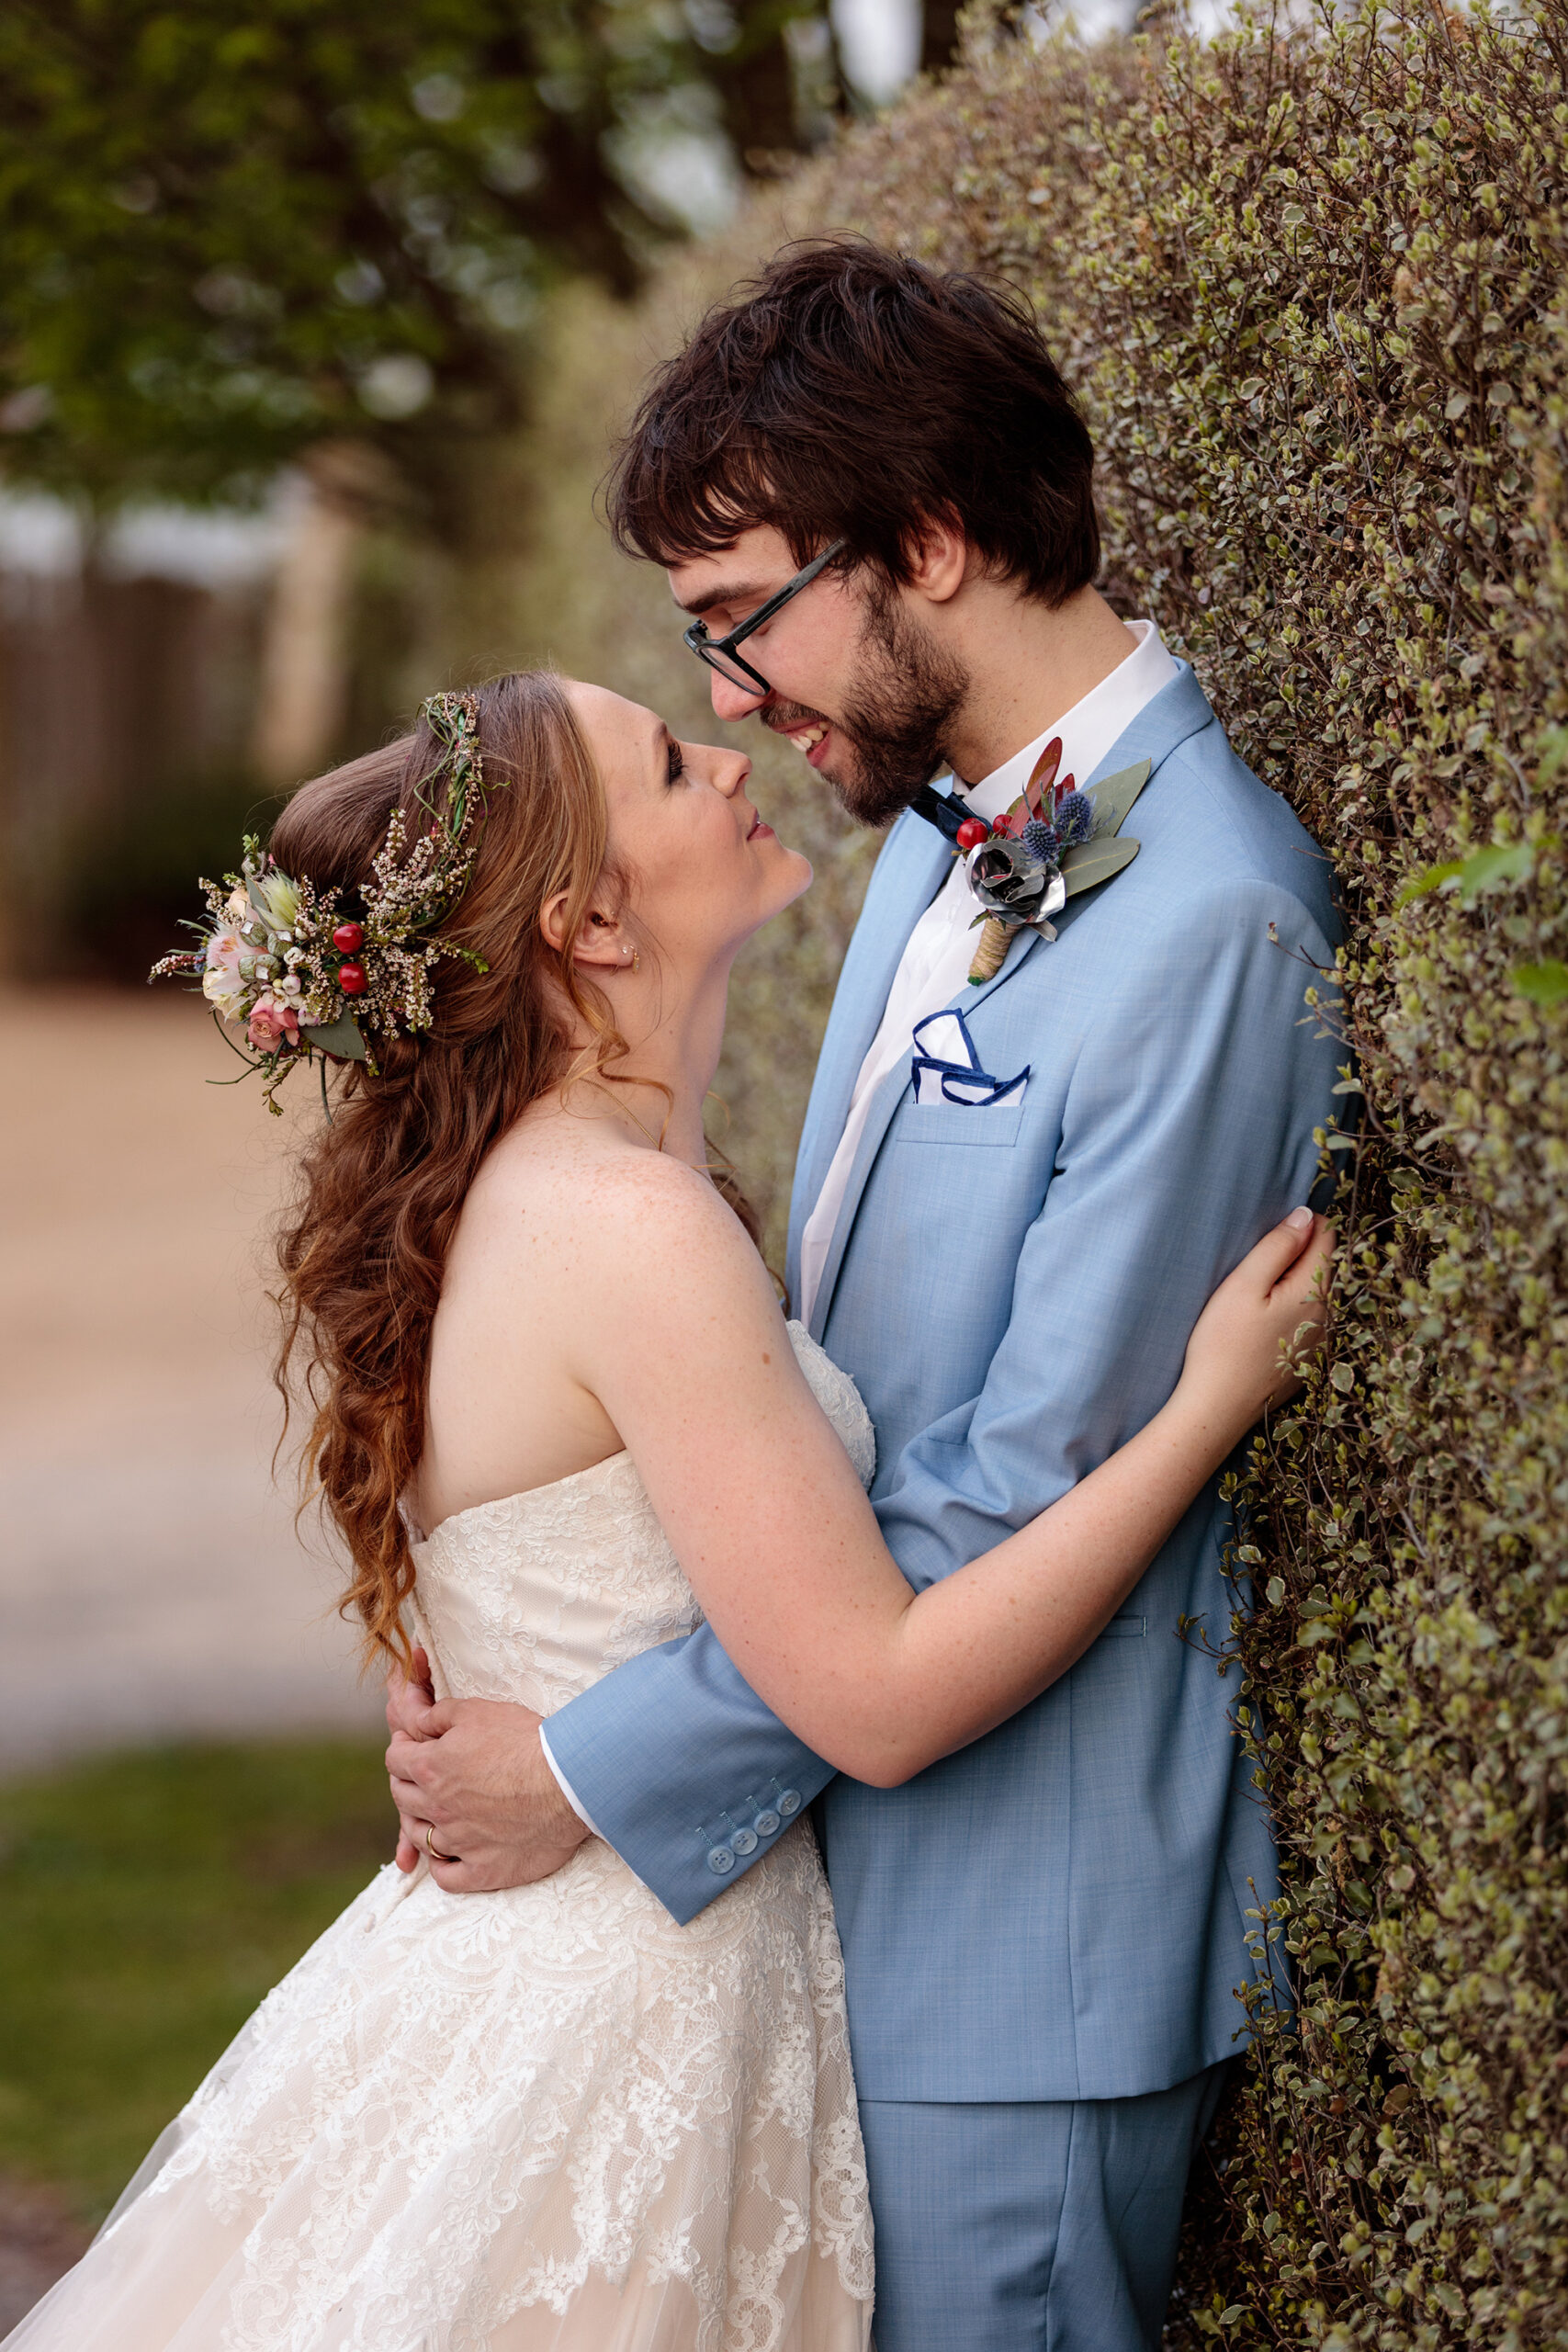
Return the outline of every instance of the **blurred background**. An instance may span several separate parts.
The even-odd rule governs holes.
[[[687,735],[714,728],[699,670],[681,650],[662,580],[612,553],[593,491],[641,377],[696,311],[798,225],[797,167],[953,55],[955,0],[402,0],[115,1],[15,0],[0,17],[0,2330],[73,2256],[152,2139],[262,1994],[389,1849],[376,1694],[334,1611],[337,1568],[280,1459],[265,1247],[308,1102],[269,1121],[198,1005],[144,978],[197,907],[196,876],[222,871],[299,779],[399,729],[427,692],[544,658],[656,704]],[[713,1123],[781,1240],[790,1162],[821,1022],[874,847],[844,828],[787,747],[756,737],[761,805],[818,867],[812,898],[742,967]]]

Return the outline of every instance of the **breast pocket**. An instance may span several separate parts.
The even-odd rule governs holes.
[[[1007,1105],[955,1105],[948,1103],[908,1103],[900,1110],[894,1136],[897,1143],[939,1144],[1008,1148],[1017,1142],[1025,1106],[1021,1098]]]

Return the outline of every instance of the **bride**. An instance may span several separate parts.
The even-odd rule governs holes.
[[[1286,1345],[1310,1338],[1329,1240],[1303,1209],[1258,1245],[1209,1303],[1171,1401],[1132,1442],[1031,1524],[917,1599],[894,1566],[867,1500],[874,1441],[853,1385],[779,1308],[744,1201],[709,1165],[701,1124],[737,949],[809,885],[810,869],[757,815],[740,753],[676,741],[654,715],[599,688],[523,673],[426,706],[415,734],[302,787],[194,958],[218,1011],[243,1011],[268,1085],[323,1036],[343,1070],[280,1242],[288,1367],[314,1410],[307,1456],[353,1566],[348,1595],[374,1655],[426,1652],[439,1693],[520,1702],[547,1714],[626,1657],[708,1619],[750,1684],[801,1737],[844,1773],[892,1786],[1005,1720],[1072,1665],[1107,1622],[1190,1502],[1269,1403],[1292,1392]],[[872,2239],[832,1910],[804,1815],[744,1877],[683,1928],[596,1838],[541,1883],[485,1894],[446,1891],[436,1846],[410,1876],[389,1863],[264,2003],[152,2152],[87,2255],[6,2341],[17,2352],[864,2352],[873,2304]]]

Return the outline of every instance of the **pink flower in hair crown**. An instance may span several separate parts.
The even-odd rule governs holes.
[[[202,986],[203,995],[223,1019],[243,1018],[244,1001],[252,990],[241,972],[241,959],[246,948],[235,930],[231,929],[210,934],[206,944]]]
[[[273,1053],[284,1046],[293,1047],[299,1046],[300,1023],[297,1007],[269,992],[260,998],[249,1012],[247,1027],[251,1046],[263,1053]]]

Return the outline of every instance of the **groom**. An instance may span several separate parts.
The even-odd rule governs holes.
[[[1337,936],[1325,863],[1289,811],[1235,756],[1195,677],[1145,621],[1124,626],[1092,587],[1100,559],[1089,435],[1030,319],[1014,300],[853,241],[788,249],[655,378],[615,468],[610,512],[620,543],[664,566],[724,719],[751,716],[789,737],[856,818],[892,825],[845,962],[807,1116],[792,1206],[787,1279],[797,1313],[860,1386],[878,1433],[874,1509],[889,1548],[917,1589],[950,1574],[1028,1521],[1149,1419],[1173,1387],[1196,1314],[1223,1274],[1312,1186],[1335,1069],[1302,1000]],[[1072,1670],[1010,1722],[897,1790],[837,1779],[755,1699],[707,1629],[627,1663],[548,1720],[475,1702],[427,1713],[416,1691],[393,1690],[392,1723],[442,1732],[389,1750],[400,1813],[464,1863],[442,1881],[461,1890],[542,1877],[593,1826],[683,1921],[729,1887],[816,1798],[840,1933],[876,2230],[878,2352],[1144,2352],[1159,2342],[1189,2165],[1245,2033],[1246,1930],[1275,1886],[1269,1820],[1226,1714],[1234,1689],[1179,1629],[1188,1617],[1222,1640],[1232,1601],[1220,1572],[1226,1513],[1211,1489]],[[1055,938],[1019,929],[991,978],[970,983],[977,909],[947,837],[909,806],[944,760],[959,814],[995,820],[1039,772],[1082,786],[1148,770],[1124,826],[1137,855],[1055,915]],[[944,1070],[915,1072],[917,1023],[957,1013],[923,1037]]]

